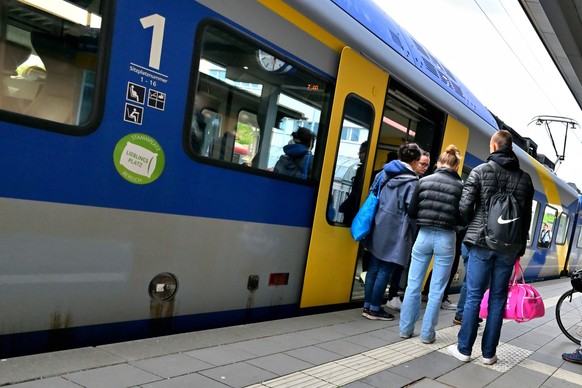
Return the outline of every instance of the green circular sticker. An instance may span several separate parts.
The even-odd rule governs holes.
[[[147,184],[153,182],[160,176],[163,171],[165,163],[165,158],[163,150],[157,141],[153,138],[147,135],[139,133],[133,133],[122,138],[115,147],[113,157],[115,166],[120,175],[129,182],[136,184]]]

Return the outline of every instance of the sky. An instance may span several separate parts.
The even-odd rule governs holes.
[[[582,112],[517,0],[374,0],[399,24],[446,66],[488,109],[523,136],[533,139],[538,145],[538,153],[542,153],[555,163],[557,157],[545,127],[530,123],[535,116],[543,115],[562,116],[573,119],[582,124]],[[569,129],[564,161],[556,168],[558,176],[568,182],[574,182],[582,191],[582,176],[579,165],[582,160],[582,128]],[[558,152],[562,155],[566,126],[560,123],[552,123],[550,127]]]

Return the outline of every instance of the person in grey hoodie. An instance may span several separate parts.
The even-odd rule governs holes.
[[[398,159],[387,163],[379,174],[375,177],[375,181],[381,178],[378,209],[375,216],[372,230],[370,234],[364,241],[365,248],[371,253],[371,257],[366,276],[365,287],[365,299],[363,316],[372,320],[393,320],[394,316],[380,307],[392,271],[395,265],[406,266],[410,254],[414,232],[407,213],[409,203],[418,182],[418,178],[414,171],[421,157],[421,150],[415,142],[401,145],[398,151]]]

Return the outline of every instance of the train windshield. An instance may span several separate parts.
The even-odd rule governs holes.
[[[194,110],[190,131],[190,146],[194,154],[204,158],[258,169],[285,173],[276,169],[277,162],[285,152],[284,147],[291,142],[298,142],[294,134],[300,129],[309,136],[317,136],[323,109],[327,108],[330,98],[331,85],[319,77],[304,70],[279,53],[274,52],[222,27],[207,24],[202,35]],[[289,175],[309,180],[311,170],[299,168]],[[317,143],[313,141],[306,146],[311,147],[311,154],[323,151],[323,147],[317,148]]]
[[[88,121],[93,108],[97,50],[101,27],[101,0],[89,1],[85,0],[73,1],[54,0],[45,2],[20,0],[14,1],[2,2],[0,37],[0,58],[2,58],[2,76],[0,84],[0,109],[61,124],[82,125]]]

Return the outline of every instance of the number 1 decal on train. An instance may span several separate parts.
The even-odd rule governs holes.
[[[128,81],[124,114],[124,121],[132,124],[143,125],[145,118],[146,106],[164,112],[166,105],[167,97],[166,93],[158,89],[168,83],[168,76],[159,72],[162,54],[165,24],[166,19],[162,15],[154,14],[149,16],[141,18],[140,22],[143,28],[152,30],[151,35],[148,67],[136,63],[130,62],[129,72],[138,76]],[[156,180],[162,173],[165,163],[165,157],[161,146],[153,137],[142,133],[133,133],[122,138],[117,144],[114,151],[114,162],[116,169],[123,178],[129,182],[136,184],[147,184]]]

